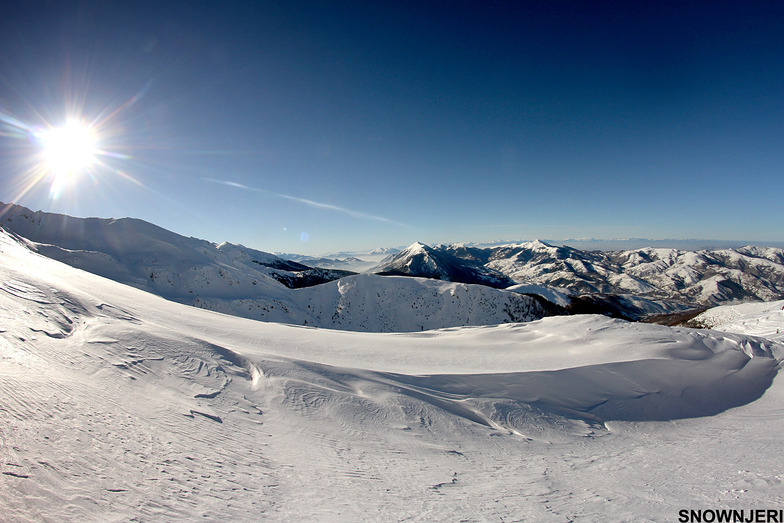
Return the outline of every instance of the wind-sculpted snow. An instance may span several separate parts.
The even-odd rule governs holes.
[[[6,234],[0,236],[0,513],[9,521],[72,520],[321,520],[675,520],[680,507],[780,506],[782,459],[776,447],[782,433],[782,389],[775,377],[783,346],[773,341],[736,334],[631,323],[598,316],[553,317],[526,323],[389,334],[348,332],[258,322],[184,306],[67,266],[34,253]]]
[[[712,415],[759,398],[772,382],[777,363],[765,343],[733,340],[709,340],[693,340],[669,351],[668,357],[603,363],[558,369],[499,373],[472,373],[413,375],[332,367],[321,364],[297,362],[296,366],[313,373],[308,383],[318,382],[324,395],[346,394],[346,402],[358,394],[365,398],[375,394],[386,396],[392,394],[413,398],[480,425],[537,438],[543,424],[564,425],[585,422],[585,430],[605,432],[604,422],[613,420],[636,421],[666,420]],[[660,340],[660,343],[682,344],[681,340]],[[288,373],[278,368],[265,373]]]

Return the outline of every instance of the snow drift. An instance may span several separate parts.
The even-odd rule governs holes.
[[[370,513],[382,519],[525,519],[552,520],[613,514],[615,520],[650,514],[652,502],[634,489],[637,463],[646,463],[645,480],[692,497],[701,490],[683,488],[692,476],[674,476],[666,461],[672,455],[682,464],[690,458],[661,442],[622,423],[667,420],[665,429],[688,442],[693,429],[707,449],[683,445],[698,456],[699,476],[726,477],[715,465],[726,458],[725,437],[747,448],[749,441],[739,423],[672,425],[676,419],[717,415],[760,398],[771,385],[783,353],[776,342],[742,335],[629,323],[597,316],[556,317],[527,323],[390,334],[346,332],[258,322],[187,307],[43,258],[3,232],[0,236],[0,408],[1,454],[0,511],[11,520],[69,519],[366,519]],[[743,464],[759,483],[750,502],[774,499],[763,481],[775,481],[769,470],[780,470],[781,459],[775,454]],[[781,419],[751,408],[743,421],[759,434],[780,434]],[[615,478],[625,478],[626,486],[614,486]],[[704,499],[716,500],[707,486]],[[778,388],[773,405],[782,405]]]

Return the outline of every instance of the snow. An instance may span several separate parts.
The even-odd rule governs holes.
[[[675,249],[650,248],[613,252],[587,252],[564,247],[558,248],[535,242],[497,250],[486,267],[496,270],[520,283],[536,285],[565,286],[575,293],[594,292],[619,294],[631,292],[649,299],[665,299],[684,304],[699,305],[712,305],[742,299],[774,300],[781,298],[784,279],[784,255],[783,249],[750,247],[709,251],[682,251]]]
[[[752,303],[718,306],[710,309],[692,319],[692,323],[720,331],[764,337],[770,339],[784,341],[784,300],[771,302]]]
[[[681,508],[775,508],[784,503],[780,446],[784,427],[784,388],[776,375],[784,347],[771,339],[738,334],[629,323],[597,316],[554,317],[526,323],[390,334],[338,331],[254,321],[177,304],[37,255],[4,233],[0,235],[0,511],[8,521],[101,520],[363,521],[374,520],[676,521]]]
[[[358,275],[321,285],[294,290],[284,287],[274,276],[295,276],[289,272],[262,265],[285,266],[285,261],[272,254],[229,243],[215,244],[202,240],[186,238],[139,220],[82,219],[33,211],[12,205],[2,219],[19,233],[29,234],[40,242],[27,242],[37,252],[80,268],[185,304],[253,319],[348,330],[379,332],[399,332],[465,325],[481,325],[535,319],[544,315],[543,309],[531,298],[478,285],[460,285],[416,279],[406,281],[371,275]],[[422,254],[422,266],[440,270],[424,245],[416,242],[408,251]]]
[[[784,298],[784,249],[753,247],[692,252],[675,249],[647,248],[621,252],[587,252],[563,246],[555,247],[538,240],[494,249],[479,249],[460,244],[431,247],[417,242],[372,268],[372,259],[312,259],[316,263],[389,274],[404,274],[472,285],[460,288],[461,301],[452,307],[456,293],[451,287],[439,284],[386,282],[374,277],[351,278],[335,283],[345,272],[307,268],[265,252],[227,243],[217,245],[203,240],[188,238],[135,219],[83,219],[34,211],[18,206],[3,206],[2,226],[26,237],[38,252],[77,267],[185,304],[259,320],[359,331],[399,332],[467,325],[488,325],[508,321],[526,321],[541,316],[530,300],[511,295],[518,284],[558,304],[568,303],[564,295],[611,295],[618,309],[615,314],[634,319],[646,314],[672,313],[686,309],[755,300],[769,301]],[[509,293],[487,292],[477,284],[499,289],[511,288]],[[326,287],[303,287],[323,283]]]
[[[527,294],[534,294],[542,297],[551,302],[563,307],[568,306],[571,302],[569,296],[572,294],[566,289],[560,289],[544,285],[518,284],[506,288],[505,290],[510,291]]]
[[[608,279],[612,284],[618,288],[629,292],[633,292],[643,294],[651,293],[655,292],[656,288],[648,283],[623,272],[622,274],[612,275]]]
[[[493,324],[536,319],[544,316],[544,310],[530,297],[482,286],[438,281],[422,278],[369,275],[365,274],[346,277],[317,286],[287,291],[284,295],[262,296],[255,298],[223,299],[200,295],[192,303],[201,308],[254,319],[333,329],[370,332],[407,332],[446,327]]]
[[[431,248],[418,241],[408,247],[384,260],[380,265],[373,269],[374,272],[381,272],[385,271],[387,266],[392,266],[396,260],[405,260],[404,268],[407,270],[412,270],[412,264],[417,265],[413,270],[431,275],[445,275],[445,272],[431,256]]]

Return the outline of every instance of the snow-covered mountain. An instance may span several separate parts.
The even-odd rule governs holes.
[[[470,247],[460,244],[431,247],[417,243],[374,268],[372,272],[439,278],[443,280],[462,281],[474,276],[476,281],[494,276],[499,287],[507,287],[504,282],[553,288],[574,296],[591,295],[591,300],[605,300],[597,295],[611,295],[635,304],[641,312],[657,313],[677,310],[684,307],[708,306],[743,300],[772,300],[784,297],[784,249],[749,246],[735,249],[688,251],[648,248],[614,252],[582,251],[566,246],[553,246],[540,241],[490,248]]]
[[[307,265],[341,270],[345,270],[359,273],[364,272],[376,266],[384,259],[390,255],[399,252],[400,249],[394,248],[376,248],[366,252],[362,251],[340,252],[326,254],[318,257],[298,254],[294,253],[276,253],[282,258],[302,263]]]
[[[349,271],[356,273],[362,272],[366,269],[378,264],[372,260],[365,260],[353,255],[346,256],[342,258],[328,257],[319,257],[289,253],[276,253],[276,255],[283,259],[292,261],[312,267],[316,267]]]
[[[320,327],[384,332],[419,331],[426,329],[525,321],[544,317],[546,310],[537,298],[476,285],[466,285],[428,280],[397,279],[371,275],[353,275],[344,271],[316,269],[264,252],[228,243],[218,245],[194,238],[187,238],[140,220],[130,219],[83,219],[29,210],[18,206],[7,206],[0,216],[0,225],[26,239],[37,252],[79,268],[185,304],[254,319]]]
[[[403,275],[430,278],[448,281],[486,285],[497,288],[505,288],[515,283],[503,274],[485,266],[473,259],[460,257],[455,249],[434,248],[418,242],[405,249],[388,257],[372,270],[373,273],[387,275]],[[465,247],[464,252],[473,252]]]
[[[351,330],[412,331],[433,328],[525,321],[555,313],[600,313],[631,320],[746,300],[771,300],[784,298],[784,249],[752,247],[697,251],[652,248],[613,252],[583,251],[563,246],[557,247],[538,241],[488,248],[456,244],[431,247],[418,242],[390,256],[371,271],[386,276],[356,275],[347,271],[313,267],[265,252],[229,243],[217,244],[194,238],[187,238],[140,220],[81,218],[31,211],[21,206],[5,205],[0,213],[0,225],[27,239],[38,252],[71,265],[186,304],[260,320]],[[384,279],[391,275],[414,276],[431,280]]]
[[[192,304],[201,308],[261,320],[354,331],[375,332],[406,332],[471,325],[486,325],[529,321],[544,317],[550,311],[541,300],[531,296],[490,288],[485,286],[443,282],[421,278],[385,277],[374,275],[355,275],[317,286],[290,291],[282,298],[270,298],[263,296],[241,299],[197,297]]]
[[[0,226],[33,242],[40,253],[71,265],[172,299],[183,300],[203,295],[225,298],[247,297],[248,289],[264,289],[265,294],[280,294],[280,284],[294,288],[330,281],[351,274],[344,271],[317,269],[283,259],[269,253],[229,243],[216,244],[203,240],[185,237],[144,221],[130,218],[115,219],[79,218],[39,211],[35,212],[21,206],[0,204]]]
[[[368,254],[372,256],[379,256],[377,255],[390,256],[394,255],[400,251],[400,249],[391,247],[378,247],[371,250]]]
[[[675,521],[683,508],[754,510],[782,506],[781,488],[784,387],[776,373],[784,356],[784,346],[766,338],[626,322],[599,316],[551,317],[528,323],[391,334],[345,332],[252,321],[182,305],[38,255],[26,243],[0,231],[0,513],[4,521],[404,521]]]

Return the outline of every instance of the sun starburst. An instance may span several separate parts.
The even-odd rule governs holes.
[[[12,192],[12,201],[19,201],[29,194],[35,194],[42,189],[47,192],[49,198],[56,199],[66,196],[95,196],[95,192],[106,188],[113,178],[131,181],[139,186],[144,186],[126,170],[133,157],[125,152],[133,148],[125,123],[125,111],[144,95],[143,90],[123,103],[109,105],[90,114],[82,108],[80,104],[66,103],[64,119],[49,119],[42,115],[57,112],[50,107],[29,111],[33,116],[32,120],[16,116],[0,109],[0,143],[6,163],[17,173],[7,188]],[[85,194],[85,178],[91,182],[89,194]],[[27,103],[31,108],[36,106],[32,103]]]
[[[39,133],[38,138],[41,147],[42,165],[51,179],[51,193],[53,197],[57,197],[63,189],[75,180],[95,163],[98,152],[97,145],[97,137],[94,129],[86,123],[72,118],[61,127],[51,128]]]

